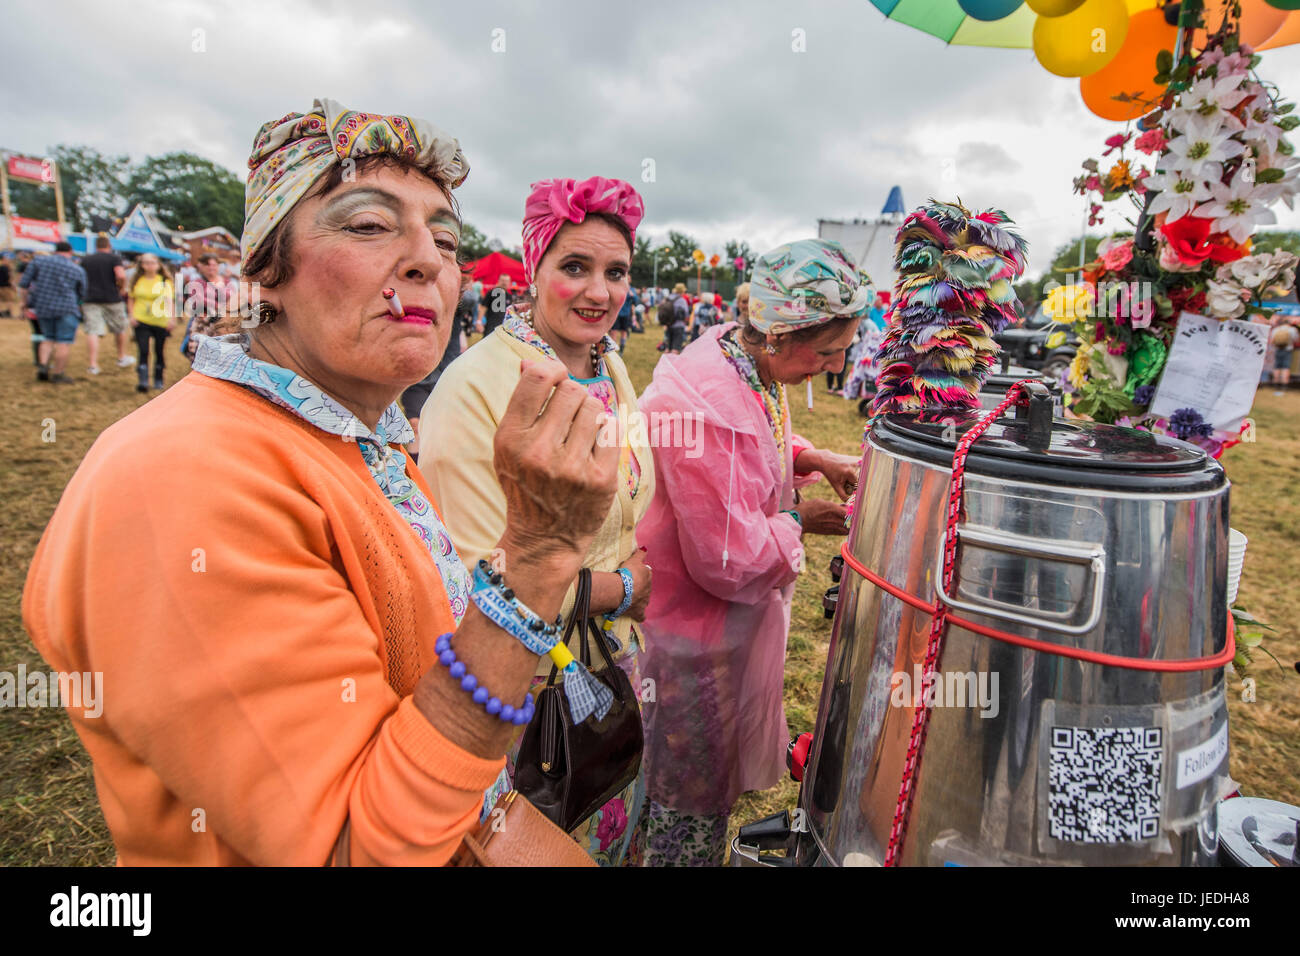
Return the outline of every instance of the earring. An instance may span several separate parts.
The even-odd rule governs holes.
[[[775,355],[779,352],[776,346],[770,343],[765,345],[765,352],[770,355]]]
[[[535,283],[531,283],[528,289],[529,295],[534,298],[536,298],[537,292],[537,288]]]

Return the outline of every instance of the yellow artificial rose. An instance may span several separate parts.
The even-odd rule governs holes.
[[[1067,286],[1058,286],[1050,292],[1043,305],[1044,313],[1057,322],[1073,322],[1087,317],[1091,311],[1093,293],[1090,286],[1080,284]]]
[[[1089,349],[1081,347],[1077,352],[1069,367],[1068,374],[1068,379],[1072,388],[1077,390],[1082,388],[1086,380],[1089,363]]]

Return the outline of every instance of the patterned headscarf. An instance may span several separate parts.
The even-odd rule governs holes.
[[[532,283],[538,263],[562,226],[567,223],[582,223],[588,214],[601,213],[613,215],[626,225],[635,242],[635,229],[644,216],[644,202],[633,186],[620,180],[593,177],[580,182],[573,179],[549,179],[534,183],[526,203],[523,224],[523,259],[526,281]]]
[[[838,242],[819,239],[807,239],[783,245],[758,258],[751,278],[749,319],[753,328],[762,333],[778,334],[826,323],[838,318],[866,315],[875,296],[869,281]]]
[[[406,157],[447,190],[456,188],[466,179],[469,167],[456,139],[426,121],[417,118],[350,111],[334,100],[317,99],[308,114],[293,113],[263,125],[257,133],[249,161],[250,174],[247,181],[245,223],[242,238],[242,265],[246,268],[259,246],[312,186],[338,162],[388,152]]]

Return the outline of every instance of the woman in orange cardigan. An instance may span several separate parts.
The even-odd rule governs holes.
[[[447,342],[459,289],[456,253],[461,224],[451,194],[469,169],[455,139],[420,119],[346,111],[334,101],[318,100],[313,109],[262,126],[250,160],[243,253],[244,278],[260,284],[259,324],[250,335],[203,339],[191,375],[102,434],[70,482],[35,554],[24,596],[24,621],[38,649],[57,671],[102,672],[102,713],[69,705],[73,723],[92,758],[98,794],[122,864],[442,864],[478,818],[484,791],[501,771],[507,746],[532,709],[526,694],[565,592],[614,497],[619,449],[598,442],[604,410],[553,361],[526,367],[495,438],[496,467],[508,504],[500,544],[506,579],[469,574],[456,557],[425,482],[401,449],[413,436],[395,401],[435,366]],[[175,480],[156,484],[147,496],[122,497],[117,490],[163,460]]]

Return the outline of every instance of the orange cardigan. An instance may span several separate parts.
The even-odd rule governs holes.
[[[443,864],[478,817],[482,796],[505,762],[477,757],[448,741],[414,706],[409,693],[435,659],[434,639],[454,625],[438,572],[425,547],[374,482],[354,444],[320,430],[238,385],[193,374],[101,434],[73,476],[36,550],[23,595],[23,619],[36,647],[56,671],[102,672],[103,715],[89,718],[75,705],[68,712],[93,761],[97,791],[122,864],[324,864],[347,822],[352,864]],[[411,466],[409,476],[428,494],[423,477]]]

